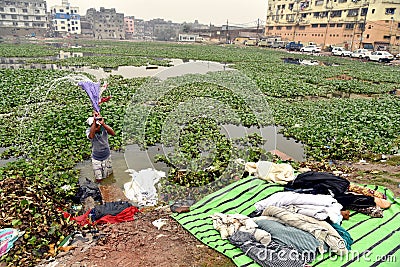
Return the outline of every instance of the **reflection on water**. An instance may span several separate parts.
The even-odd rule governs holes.
[[[266,151],[278,150],[284,153],[289,156],[295,160],[299,161],[303,161],[305,158],[305,154],[303,145],[299,142],[291,138],[287,138],[282,134],[278,133],[283,127],[277,127],[271,126],[256,128],[258,127],[249,127],[239,126],[228,124],[230,125],[222,125],[221,133],[225,134],[228,138],[232,139],[237,138],[242,138],[246,136],[254,133],[258,133],[266,142],[263,147]]]
[[[2,167],[6,165],[7,163],[16,161],[18,159],[11,157],[13,158],[5,159],[1,159],[0,157],[0,167]],[[0,155],[5,151],[8,149],[4,147],[0,147]]]
[[[95,76],[97,80],[103,79],[108,77],[111,75],[120,75],[126,78],[134,78],[155,76],[163,80],[169,77],[174,77],[189,74],[204,74],[211,71],[217,71],[228,70],[227,65],[223,63],[221,63],[206,61],[184,60],[180,59],[169,59],[170,61],[171,67],[157,66],[142,66],[138,67],[134,66],[121,66],[114,69],[104,68],[93,68],[86,66],[63,66],[54,64],[26,63],[33,58],[0,58],[0,68],[7,69],[30,69],[53,70],[66,70],[84,72]],[[45,59],[53,59],[51,60],[64,59],[70,57],[81,57],[86,55],[78,52],[68,52],[60,51],[59,57],[50,57]]]

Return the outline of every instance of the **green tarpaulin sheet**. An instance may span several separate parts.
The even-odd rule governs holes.
[[[198,239],[205,244],[232,259],[235,264],[242,267],[249,266],[254,267],[259,266],[250,258],[246,256],[244,252],[230,244],[228,240],[222,240],[218,231],[213,228],[211,215],[217,212],[231,214],[236,213],[248,215],[255,210],[254,203],[263,199],[279,191],[284,191],[281,185],[268,183],[255,177],[247,177],[236,182],[204,198],[191,207],[191,211],[187,213],[173,214],[172,217],[176,220],[186,229]],[[328,267],[335,266],[400,266],[400,208],[399,199],[394,199],[393,193],[389,190],[380,186],[367,186],[370,188],[375,189],[386,194],[388,198],[393,204],[389,209],[385,210],[383,218],[371,218],[366,215],[352,211],[349,221],[343,221],[342,225],[351,235],[354,241],[352,249],[347,256],[342,258],[335,255],[318,255],[316,259],[311,265],[320,267],[324,266]]]

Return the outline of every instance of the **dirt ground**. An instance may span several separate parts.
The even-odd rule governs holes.
[[[51,267],[56,266],[88,267],[97,266],[102,267],[117,266],[148,267],[166,266],[171,267],[175,266],[223,267],[231,267],[235,266],[231,260],[203,244],[178,224],[174,219],[170,217],[171,213],[168,206],[146,210],[136,216],[135,221],[111,225],[99,226],[101,236],[97,241],[85,246],[80,246],[68,252],[61,252],[54,261],[41,266]],[[329,168],[343,171],[347,179],[353,182],[383,185],[389,187],[398,198],[400,194],[400,165],[397,161],[384,163],[337,163]],[[317,171],[327,171],[321,164],[308,164],[311,169]],[[165,219],[166,224],[159,229],[151,223],[158,219]]]

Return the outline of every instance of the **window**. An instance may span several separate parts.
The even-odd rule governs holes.
[[[281,30],[282,27],[280,26],[276,26],[276,30]]]
[[[320,12],[314,12],[313,14],[314,18],[318,18],[320,16],[319,13]]]
[[[383,39],[389,39],[390,41],[390,35],[385,35],[384,34]]]
[[[13,19],[17,19],[17,15],[11,15],[12,20]]]
[[[337,26],[335,25],[337,24],[332,23],[328,26],[333,27]]]
[[[305,26],[299,26],[299,30],[305,30]]]
[[[340,10],[336,10],[338,11],[332,11],[331,13],[331,17],[341,17],[342,13],[342,11]]]
[[[292,26],[286,26],[286,30],[291,30],[292,28]]]
[[[35,19],[37,20],[41,20],[41,17],[40,16],[36,16]]]
[[[370,34],[367,34],[366,36],[367,40],[370,36]]]
[[[317,28],[318,26],[318,24],[312,24],[312,28]]]
[[[348,1],[346,0],[338,0],[339,3],[346,3]]]
[[[324,4],[324,0],[316,0],[315,5],[315,6],[319,6]]]
[[[10,12],[16,12],[15,8],[10,8]]]
[[[289,4],[288,8],[290,9],[288,10],[293,10],[294,6],[294,4]]]
[[[400,28],[400,23],[398,23],[398,28]]]
[[[27,22],[24,23],[25,26],[29,26],[29,23]]]
[[[1,18],[5,19],[6,17],[7,16],[3,14],[2,13]]]
[[[395,13],[395,8],[386,8],[385,10],[385,14],[388,15],[394,15]]]
[[[18,22],[13,22],[13,26],[18,26]]]
[[[62,13],[64,12],[64,9],[61,9],[59,10],[61,14]]]
[[[338,23],[337,26],[339,28],[343,27],[343,24],[342,23]]]
[[[27,13],[29,11],[26,9],[22,9],[23,14],[24,13]]]
[[[327,24],[320,24],[321,29],[322,28],[326,28],[327,26]]]
[[[0,12],[4,12],[4,8],[2,7],[0,7]]]
[[[274,27],[273,26],[269,26],[268,29],[269,30],[273,30]]]
[[[345,25],[345,29],[354,29],[354,23],[346,23]]]
[[[27,16],[23,16],[24,21],[25,20],[28,20],[30,18]]]
[[[372,12],[370,13],[374,14],[375,13],[375,9],[372,9]]]
[[[348,10],[347,16],[350,17],[358,16],[359,9],[350,9],[352,10]]]
[[[360,23],[358,26],[359,29],[364,30],[365,28],[365,24],[364,23]]]
[[[362,8],[361,11],[361,16],[366,16],[368,12],[368,8]]]

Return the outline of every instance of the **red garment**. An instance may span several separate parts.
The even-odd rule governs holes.
[[[111,96],[107,96],[109,97],[102,97],[100,101],[99,100],[99,104],[109,101],[111,98]]]
[[[106,215],[102,217],[94,222],[96,224],[117,223],[129,221],[133,221],[134,219],[134,214],[137,214],[135,213],[140,212],[138,208],[133,206],[132,206],[125,209],[121,212],[118,214],[114,216],[112,215]]]
[[[111,215],[106,215],[97,220],[98,221],[92,222],[89,218],[89,214],[91,210],[89,210],[84,214],[80,216],[74,217],[73,217],[67,212],[63,212],[64,219],[65,218],[69,218],[72,220],[76,221],[78,225],[83,226],[87,225],[88,224],[92,225],[99,224],[105,224],[110,223],[110,224],[123,222],[132,221],[134,220],[134,214],[141,211],[136,207],[132,206],[125,209],[121,212],[115,216]]]

